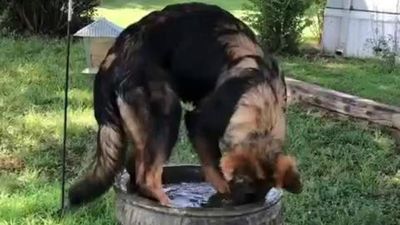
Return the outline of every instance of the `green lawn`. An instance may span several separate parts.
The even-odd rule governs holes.
[[[14,165],[0,165],[0,225],[23,224],[97,224],[115,224],[113,192],[85,207],[67,215],[62,221],[53,213],[59,209],[60,167],[59,161],[62,139],[64,67],[65,63],[65,42],[61,41],[32,38],[0,38],[0,163],[3,159],[18,162]],[[286,224],[301,225],[326,224],[330,225],[365,224],[374,224],[396,225],[400,224],[400,155],[395,153],[394,142],[387,133],[373,128],[367,128],[359,124],[322,117],[319,113],[306,111],[297,106],[292,106],[289,111],[289,124],[287,150],[298,158],[305,185],[304,192],[299,195],[285,194],[284,201]],[[382,73],[376,61],[366,60],[325,59],[309,60],[302,58],[282,58],[282,62],[287,72],[298,78],[340,90],[385,102],[399,105],[400,93],[400,76],[397,72],[390,74]],[[72,46],[70,105],[69,111],[68,172],[68,184],[79,174],[93,152],[94,148],[96,128],[92,107],[92,77],[80,73],[85,63],[81,42],[76,42]],[[104,4],[99,8],[99,16],[105,16],[120,25],[125,26],[138,19],[150,10],[160,8],[164,5],[164,1],[158,0],[124,1],[120,0],[103,0]],[[184,135],[181,135],[171,161],[176,162],[196,162],[197,159]],[[212,0],[205,2],[215,2],[239,15],[244,12],[239,7],[245,0],[236,1]],[[177,0],[167,2],[182,2]]]

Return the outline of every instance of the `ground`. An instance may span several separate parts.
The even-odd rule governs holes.
[[[70,213],[61,221],[54,213],[59,209],[60,187],[60,154],[62,138],[64,67],[65,63],[65,41],[31,38],[12,38],[0,37],[0,181],[0,225],[10,224],[116,224],[114,213],[114,196],[112,190],[105,196],[83,208]],[[394,142],[386,131],[368,127],[362,124],[325,117],[316,111],[305,109],[299,106],[292,106],[289,111],[289,123],[287,151],[299,158],[299,165],[305,184],[304,192],[298,196],[285,192],[284,202],[286,223],[295,225],[332,224],[338,225],[357,224],[380,224],[395,225],[400,223],[400,156],[395,151]],[[298,78],[396,105],[400,97],[399,83],[400,76],[398,72],[390,73],[381,73],[377,62],[367,60],[329,59],[282,58],[281,61],[288,73]],[[92,107],[92,83],[93,77],[81,74],[85,62],[81,42],[75,42],[72,46],[71,83],[69,117],[68,166],[68,185],[79,174],[93,152],[96,128]],[[196,162],[196,157],[182,131],[172,162]],[[145,6],[144,0],[126,4],[125,11],[134,6],[144,12],[155,7],[161,7],[160,1],[147,1]],[[123,1],[104,1],[103,10],[108,9],[116,14]],[[238,2],[232,1],[232,6],[226,5],[226,1],[218,1],[226,8],[236,10],[240,9]]]

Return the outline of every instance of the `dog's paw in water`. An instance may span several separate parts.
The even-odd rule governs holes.
[[[208,208],[212,207],[213,208],[221,208],[232,207],[247,204],[265,200],[263,199],[265,198],[257,198],[257,195],[249,194],[234,194],[229,196],[216,193],[209,198],[206,204],[203,204],[202,207]]]
[[[237,206],[252,203],[265,201],[265,199],[266,193],[271,189],[264,190],[262,191],[248,188],[247,185],[243,186],[239,185],[235,185],[232,189],[232,192],[228,195],[224,194],[216,193],[209,198],[206,204],[203,205],[203,207],[216,207],[220,208]]]
[[[211,196],[210,197],[206,203],[202,204],[202,207],[205,208],[222,208],[232,206],[234,206],[234,203],[231,198],[228,197],[219,193],[216,193]]]

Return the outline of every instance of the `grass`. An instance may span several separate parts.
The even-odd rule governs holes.
[[[89,205],[69,214],[62,221],[54,214],[59,208],[60,187],[59,162],[61,145],[65,43],[57,40],[0,38],[2,49],[0,56],[0,98],[0,158],[11,158],[21,162],[22,168],[9,166],[7,170],[3,165],[0,174],[0,225],[27,224],[116,224],[114,213],[114,196],[112,191],[102,198]],[[387,134],[379,130],[366,128],[354,123],[334,120],[318,116],[315,112],[308,113],[293,105],[289,112],[289,127],[287,151],[298,157],[305,184],[304,192],[299,195],[285,194],[285,215],[287,224],[383,224],[394,225],[400,223],[400,204],[400,156],[395,153],[393,141]],[[93,116],[91,95],[92,91],[92,77],[78,73],[84,66],[84,55],[79,42],[72,45],[72,67],[69,116],[70,114],[68,150],[68,184],[79,174],[93,152],[96,126]],[[186,138],[182,134],[172,159],[173,162],[196,162],[196,158]]]
[[[65,45],[63,41],[34,38],[10,38],[0,37],[0,132],[0,164],[3,158],[17,163],[8,165],[0,165],[0,225],[23,224],[117,224],[114,215],[114,195],[112,191],[93,203],[66,215],[61,221],[54,213],[59,209],[60,187],[60,153],[62,138],[64,67],[65,63]],[[299,159],[299,165],[305,184],[304,192],[299,195],[285,194],[284,203],[286,224],[301,225],[325,224],[329,225],[366,224],[382,224],[391,225],[400,224],[400,155],[396,154],[393,140],[385,132],[348,121],[333,120],[322,116],[318,112],[304,110],[300,107],[294,106],[289,109],[288,139],[286,150]],[[400,98],[399,83],[400,77],[397,72],[390,74],[381,72],[377,62],[368,60],[338,59],[324,59],[310,60],[292,57],[282,59],[285,69],[297,78],[388,103],[397,104]],[[92,77],[80,74],[85,62],[81,43],[77,42],[72,45],[71,79],[68,140],[68,185],[80,173],[87,163],[94,150],[96,127],[92,107]],[[120,25],[125,26],[138,19],[150,10],[162,7],[164,3],[160,0],[133,1],[111,0],[104,0],[104,4],[99,9],[99,16],[105,16]],[[184,135],[180,135],[171,162],[196,162],[197,159]],[[210,0],[240,15],[240,6],[244,0],[234,1]]]
[[[162,0],[135,0],[131,1],[119,0],[104,0],[102,4],[98,9],[98,17],[105,17],[112,21],[120,26],[125,27],[130,24],[138,20],[153,10],[161,9],[166,6],[166,1]],[[222,0],[167,0],[168,4],[188,2],[201,2],[219,5],[220,6],[232,12],[236,16],[240,17],[244,15],[244,11],[242,8],[243,3],[248,2],[245,0],[228,0],[230,1]]]
[[[300,196],[292,195],[286,195],[285,203],[287,224],[305,224],[309,225],[318,224],[400,224],[400,215],[396,212],[400,211],[399,201],[400,195],[400,156],[393,151],[393,141],[381,131],[363,128],[351,122],[320,118],[317,112],[306,113],[295,108],[290,111],[288,135],[291,139],[287,150],[298,157],[305,185],[304,191]]]
[[[326,58],[306,59],[302,57],[290,57],[282,59],[283,66],[292,77],[329,88],[370,99],[389,104],[400,106],[400,92],[398,88],[400,85],[400,69],[396,68],[393,72],[389,73],[385,68],[384,62],[371,59],[358,59],[336,58]]]

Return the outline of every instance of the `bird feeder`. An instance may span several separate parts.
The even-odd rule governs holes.
[[[87,68],[85,68],[81,73],[88,74],[96,74],[98,70],[99,66],[106,55],[108,51],[113,44],[116,38],[122,32],[123,28],[120,27],[104,18],[103,17],[77,31],[74,35],[76,37],[81,37],[83,40],[85,51]]]

